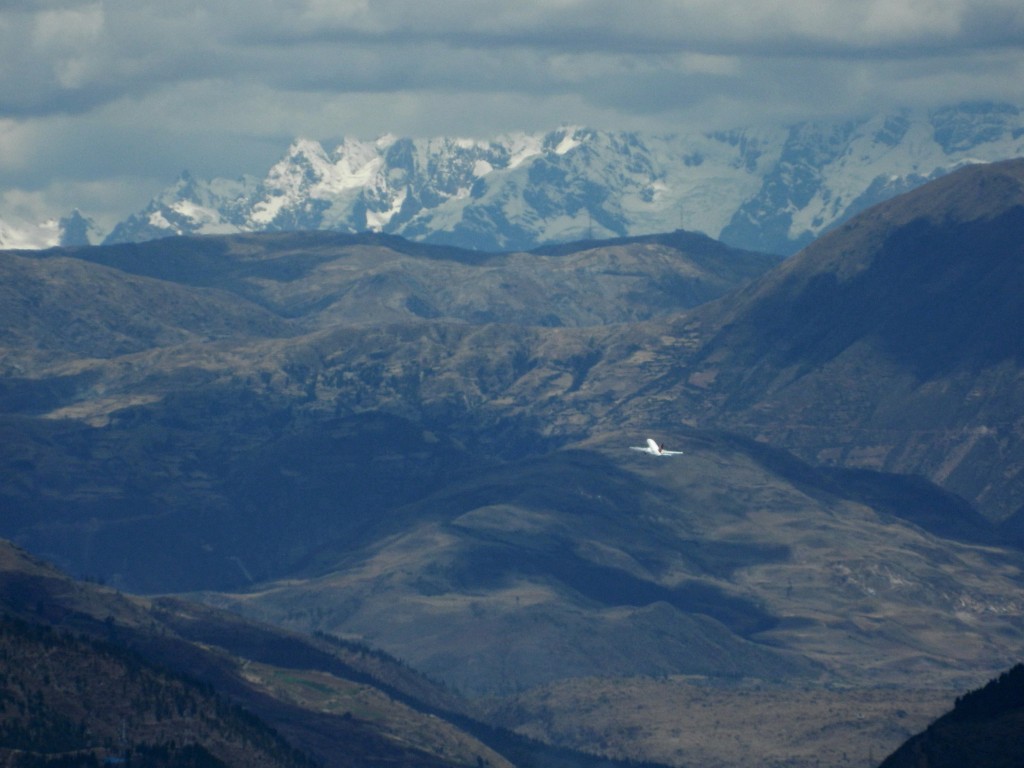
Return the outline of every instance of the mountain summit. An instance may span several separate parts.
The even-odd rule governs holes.
[[[1024,155],[1024,117],[1018,107],[975,103],[921,113],[906,112],[838,122],[803,123],[785,128],[735,130],[704,134],[661,136],[566,127],[545,133],[513,133],[486,140],[450,138],[415,139],[385,136],[371,142],[347,138],[331,150],[310,139],[297,140],[263,178],[203,181],[184,174],[173,186],[113,229],[105,243],[134,242],[170,235],[294,230],[381,231],[415,240],[485,250],[527,250],[546,244],[585,239],[631,236],[681,228],[702,232],[736,247],[788,255],[856,213],[963,165]]]

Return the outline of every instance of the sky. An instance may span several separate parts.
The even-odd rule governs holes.
[[[865,115],[897,108],[928,108],[969,100],[1003,101],[1024,107],[1024,3],[1015,0],[165,0],[0,0],[0,221],[39,220],[79,208],[104,228],[138,210],[186,169],[199,178],[263,175],[297,137],[318,139],[330,148],[344,136],[370,140],[381,135],[487,138],[513,131],[543,131],[563,125],[670,133]]]

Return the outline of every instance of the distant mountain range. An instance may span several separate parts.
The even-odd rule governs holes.
[[[382,137],[374,141],[345,140],[333,148],[305,138],[295,142],[263,176],[206,180],[185,173],[168,189],[102,236],[80,212],[26,234],[0,222],[0,247],[136,242],[174,235],[305,230],[393,233],[417,241],[493,251],[533,249],[541,245],[585,239],[631,236],[682,229],[702,232],[739,248],[789,255],[855,213],[966,164],[1006,159],[1024,155],[1024,117],[1018,107],[1004,104],[962,104],[925,113],[906,111],[852,120],[686,135],[660,136],[565,127],[544,134],[517,133],[484,140]]]

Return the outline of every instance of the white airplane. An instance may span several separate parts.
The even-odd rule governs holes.
[[[630,446],[630,449],[644,452],[656,456],[669,456],[682,455],[683,451],[674,451],[666,450],[660,445],[649,437],[646,441],[646,446]]]

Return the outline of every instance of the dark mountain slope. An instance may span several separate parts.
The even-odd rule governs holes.
[[[371,414],[290,422],[286,404],[251,397],[238,389],[198,388],[200,393],[169,396],[158,409],[139,408],[128,419],[100,429],[73,422],[0,418],[1,458],[12,477],[0,487],[4,531],[77,574],[102,578],[125,589],[156,591],[228,588],[285,575],[306,562],[318,549],[336,542],[354,548],[404,524],[404,516],[383,513],[415,500],[478,463],[448,438],[425,434],[422,426],[399,417]]]
[[[1018,331],[1024,324],[1024,159],[964,169],[872,209],[817,242],[733,296],[698,309],[686,321],[702,335],[695,354],[683,356],[657,387],[666,398],[675,395],[689,417],[745,433],[794,451],[809,461],[924,476],[974,503],[992,518],[1014,513],[1024,498],[1024,446],[1017,421],[1024,410],[1024,337]]]
[[[570,750],[554,748],[487,725],[467,715],[469,707],[456,696],[383,653],[343,640],[300,636],[182,600],[164,598],[152,601],[125,596],[94,584],[77,582],[0,540],[0,657],[9,663],[0,672],[0,756],[7,748],[26,749],[57,758],[69,752],[93,753],[101,759],[130,752],[153,767],[196,765],[186,760],[208,760],[202,765],[305,766],[491,766],[534,765],[544,768],[615,768],[620,764]],[[47,765],[14,760],[11,765]]]
[[[273,689],[245,670],[258,659],[208,637],[201,645],[177,630],[186,615],[193,632],[210,632],[225,621],[213,611],[179,601],[154,604],[89,583],[77,582],[5,542],[0,540],[0,611],[11,624],[8,635],[26,657],[21,679],[6,679],[31,702],[41,702],[40,723],[70,723],[77,741],[69,749],[115,748],[141,750],[194,744],[229,765],[305,765],[307,754],[326,767],[380,763],[444,766],[475,762],[463,752],[472,741],[439,721],[434,735],[425,732],[419,716],[383,692],[364,709],[373,713],[372,722],[312,708],[286,689]],[[381,654],[369,665],[364,664],[365,649],[325,644],[256,626],[229,616],[235,639],[262,633],[270,643],[298,648],[294,662],[279,657],[282,668],[266,666],[263,675],[282,678],[293,665],[309,671],[314,656],[325,672],[320,684],[342,700],[381,690],[372,669],[399,667]],[[398,693],[403,688],[429,694],[430,687],[408,670],[382,674],[393,681],[395,695],[412,703],[417,697]],[[45,732],[33,733],[12,708],[6,711],[13,732],[38,739],[40,752],[52,751]],[[449,760],[432,753],[430,745],[447,742],[455,750]],[[406,737],[401,730],[416,727],[424,738]],[[452,700],[440,691],[432,696],[435,702]],[[495,757],[477,743],[478,754]],[[302,745],[301,755],[288,745]]]
[[[953,709],[930,725],[925,731],[913,737],[885,760],[879,768],[957,768],[968,765],[974,768],[1015,768],[1024,762],[1024,666],[1018,665],[982,687],[958,698]]]
[[[8,670],[5,683],[28,701],[28,720],[22,707],[5,709],[5,728],[19,739],[3,745],[34,750],[44,755],[71,750],[118,756],[128,751],[148,765],[164,765],[161,759],[208,755],[209,765],[308,765],[303,755],[334,756],[327,765],[349,765],[353,762],[384,760],[430,765],[429,755],[391,745],[373,728],[347,720],[309,717],[310,723],[297,729],[306,714],[292,703],[274,700],[254,686],[241,683],[237,661],[185,641],[148,610],[146,603],[88,584],[76,583],[0,541],[0,607],[9,623],[3,636],[10,642],[6,658],[18,668]],[[252,716],[254,710],[268,716],[281,731],[311,737],[291,741],[304,747],[301,755],[262,721]],[[53,740],[55,728],[62,723],[63,742]],[[193,765],[171,761],[168,765]]]
[[[969,167],[869,211],[820,240],[741,293],[710,315],[722,331],[709,342],[703,358],[727,347],[733,355],[750,355],[743,362],[780,370],[797,364],[803,370],[828,363],[858,341],[869,340],[898,365],[909,365],[922,380],[964,367],[975,368],[1008,360],[1024,363],[1024,341],[1014,331],[1024,319],[1024,308],[1014,298],[1024,279],[1024,255],[1019,234],[1024,230],[1024,160]]]
[[[298,752],[262,722],[218,696],[208,687],[155,666],[118,645],[52,631],[48,626],[0,617],[0,657],[3,661],[0,688],[0,759],[8,766],[43,766],[112,764],[130,758],[158,768],[178,766],[273,766],[311,768],[318,764]]]

